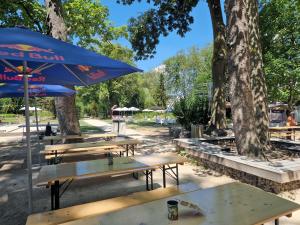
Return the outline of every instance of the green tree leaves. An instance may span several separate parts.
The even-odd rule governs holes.
[[[300,5],[298,0],[275,0],[271,1],[262,1],[260,16],[260,25],[262,40],[264,66],[267,80],[269,99],[272,101],[281,101],[289,103],[290,107],[298,101],[300,100]]]

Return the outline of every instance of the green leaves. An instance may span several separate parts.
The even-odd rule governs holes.
[[[136,18],[131,18],[129,22],[130,41],[134,50],[136,53],[136,59],[141,59],[152,58],[156,52],[156,46],[159,42],[159,36],[167,36],[171,31],[176,31],[179,36],[184,36],[186,32],[190,31],[190,26],[194,20],[191,14],[192,9],[198,4],[198,0],[173,1],[167,0],[147,0],[148,3],[153,3],[154,7]],[[117,2],[129,5],[135,1],[133,0],[118,0]],[[139,2],[141,0],[136,0]]]
[[[300,17],[299,0],[274,0],[272,1],[263,1],[262,9],[260,12],[260,25],[262,40],[264,67],[266,75],[268,88],[269,100],[274,101],[281,101],[288,102],[290,106],[296,103],[300,98]]]

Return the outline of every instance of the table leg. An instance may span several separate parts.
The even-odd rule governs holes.
[[[146,188],[149,192],[149,179],[148,181],[149,176],[149,172],[150,171],[146,170]]]
[[[128,154],[129,148],[128,144],[126,144],[126,145],[126,155],[128,158],[129,152]]]
[[[51,193],[51,210],[54,210],[54,195],[55,191],[54,190],[54,186],[52,183],[50,187]]]
[[[153,190],[153,170],[151,170],[151,190]]]
[[[56,180],[54,185],[55,185],[54,189],[55,187],[55,209],[59,209],[60,208],[60,204],[59,189],[59,182],[60,181]]]
[[[176,180],[178,186],[179,184],[179,177],[178,168],[178,164],[176,164]]]
[[[163,187],[166,188],[166,169],[164,164],[162,168],[163,174]]]

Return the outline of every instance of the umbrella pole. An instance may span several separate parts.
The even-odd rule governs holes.
[[[39,129],[38,115],[37,112],[37,103],[36,98],[34,98],[35,104],[35,114],[36,124],[37,134],[38,146],[38,150],[41,151],[40,139],[38,138],[40,137],[39,134],[40,136]],[[41,154],[39,154],[39,165],[41,162]]]
[[[28,74],[26,73],[27,67],[27,63],[25,62],[23,62],[23,68],[24,88],[24,94],[25,108],[26,128],[26,135],[27,155],[27,163],[28,183],[28,209],[30,215],[32,212],[32,161],[30,143],[30,129],[29,110],[29,103],[28,84]]]

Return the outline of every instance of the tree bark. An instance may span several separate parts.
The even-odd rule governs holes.
[[[267,90],[265,78],[263,70],[263,63],[262,54],[261,41],[259,27],[258,3],[257,0],[247,0],[248,4],[247,8],[248,22],[249,36],[250,46],[249,51],[250,49],[251,77],[251,86],[254,102],[255,121],[256,131],[261,144],[267,146],[269,139],[268,130],[269,132],[269,124],[267,96]]]
[[[250,39],[248,23],[247,8],[248,0],[226,0],[227,21],[228,55],[228,71],[230,82],[230,93],[233,124],[237,149],[239,154],[262,158],[264,157],[261,144],[256,131],[256,125],[254,105],[255,104],[252,91],[251,72],[252,72],[251,65],[250,43]]]
[[[211,19],[213,28],[214,41],[212,63],[212,75],[213,91],[213,95],[211,109],[211,119],[209,123],[211,128],[222,129],[226,128],[226,102],[225,89],[226,77],[225,73],[226,67],[226,54],[227,56],[225,33],[225,27],[222,15],[220,0],[207,0],[208,5],[210,10]]]
[[[57,116],[60,126],[61,132],[63,135],[80,134],[80,129],[79,122],[76,110],[75,99],[75,95],[68,97],[55,97],[55,103]],[[63,12],[61,2],[60,0],[45,0],[45,2],[47,13],[47,23],[50,35],[55,38],[63,41],[67,41],[67,30],[63,18]],[[67,87],[74,89],[71,85]]]

